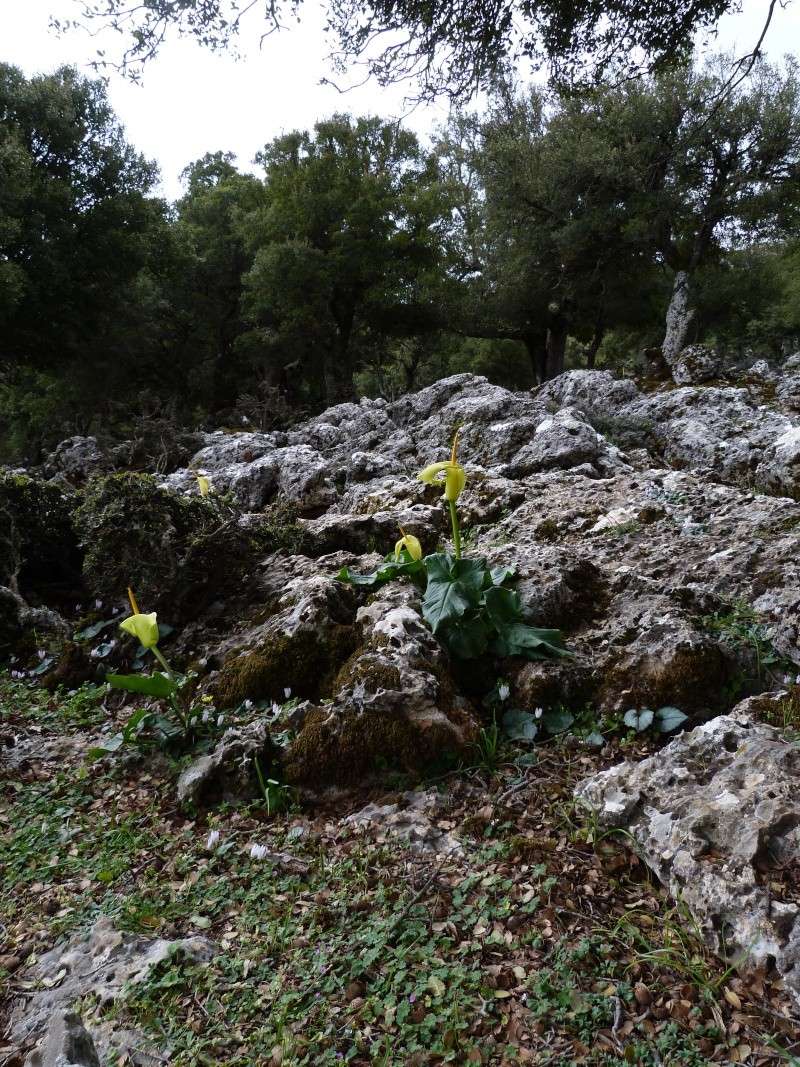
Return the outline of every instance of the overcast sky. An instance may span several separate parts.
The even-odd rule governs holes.
[[[119,76],[110,78],[110,99],[133,144],[161,165],[163,193],[171,198],[180,194],[179,174],[185,165],[210,150],[231,150],[237,154],[241,166],[247,166],[261,146],[283,130],[309,127],[314,121],[337,110],[406,117],[407,125],[424,134],[447,115],[444,107],[417,108],[409,114],[400,89],[381,89],[372,83],[341,96],[335,88],[318,84],[326,72],[327,45],[320,8],[315,0],[305,0],[302,23],[266,39],[259,50],[257,20],[241,42],[242,58],[211,54],[189,40],[169,40],[157,59],[146,68],[142,86],[132,85]],[[0,0],[0,60],[15,64],[29,74],[48,71],[66,62],[86,70],[98,47],[105,47],[109,54],[119,54],[119,37],[113,33],[95,39],[77,31],[59,39],[48,28],[49,17],[74,18],[78,10],[77,0]],[[742,14],[724,18],[720,26],[719,46],[742,53],[750,50],[759,36],[767,5],[766,0],[745,0]],[[767,42],[767,53],[776,59],[786,53],[800,54],[800,0],[794,0],[786,7],[777,9]]]

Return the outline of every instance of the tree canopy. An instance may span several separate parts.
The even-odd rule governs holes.
[[[620,68],[644,67],[688,53],[696,33],[711,29],[722,14],[739,6],[736,0],[491,0],[329,0],[325,7],[328,27],[339,44],[334,56],[341,71],[358,61],[381,83],[416,80],[424,97],[444,92],[460,99],[493,82],[507,62],[528,59],[535,67],[547,63],[558,79],[599,79]],[[120,63],[134,74],[157,53],[171,28],[196,39],[207,48],[225,49],[236,38],[245,16],[255,9],[261,13],[265,33],[271,32],[301,12],[302,0],[257,0],[243,4],[238,0],[149,0],[131,3],[127,0],[79,0],[86,20],[105,23],[124,33],[128,43]]]

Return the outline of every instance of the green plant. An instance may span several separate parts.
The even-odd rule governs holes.
[[[755,660],[756,680],[761,681],[772,671],[781,671],[793,667],[775,649],[771,640],[770,627],[760,619],[755,610],[745,600],[732,600],[729,606],[729,610],[716,612],[700,619],[704,628],[717,636],[720,641],[734,649],[748,649]]]
[[[339,581],[371,589],[399,577],[408,577],[423,592],[422,615],[427,624],[452,655],[461,659],[471,659],[490,653],[499,657],[517,656],[533,660],[569,656],[559,630],[534,628],[525,623],[519,594],[507,586],[516,573],[512,567],[489,567],[483,558],[462,558],[460,529],[456,502],[466,482],[465,470],[456,462],[457,432],[450,461],[429,465],[418,476],[429,485],[444,481],[444,495],[451,522],[454,552],[434,553],[424,557],[419,542],[404,535],[380,568],[368,575],[353,574],[346,566],[338,574]]]
[[[215,721],[211,711],[216,711],[210,697],[196,698],[197,675],[192,671],[180,675],[173,671],[158,646],[160,631],[156,612],[144,614],[140,612],[133,591],[128,589],[132,614],[120,623],[120,628],[138,639],[143,650],[150,651],[165,671],[151,674],[107,674],[106,681],[113,688],[154,698],[162,702],[160,710],[135,709],[122,730],[102,744],[89,750],[88,757],[94,759],[113,753],[132,742],[139,742],[145,731],[161,745],[184,744],[197,740],[205,725]]]
[[[657,733],[669,733],[679,728],[689,718],[679,708],[669,706],[665,706],[654,711],[648,708],[634,709],[627,710],[623,717],[623,723],[638,733],[642,733],[652,727]]]

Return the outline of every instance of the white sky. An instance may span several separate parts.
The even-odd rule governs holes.
[[[145,71],[143,86],[133,85],[116,75],[110,79],[109,97],[132,142],[162,168],[162,192],[172,199],[181,193],[179,174],[185,165],[211,150],[235,151],[241,167],[248,166],[256,151],[281,131],[307,127],[336,110],[395,117],[407,114],[406,123],[423,135],[447,116],[445,106],[418,108],[408,115],[401,88],[381,89],[372,83],[341,96],[335,88],[318,84],[328,71],[325,61],[328,47],[318,0],[304,0],[302,23],[266,39],[259,50],[259,21],[254,19],[240,44],[243,58],[212,54],[190,40],[170,40]],[[0,0],[0,60],[20,66],[27,74],[49,71],[64,63],[74,64],[91,75],[88,65],[99,46],[112,55],[119,55],[120,39],[115,33],[93,38],[79,31],[60,38],[49,31],[49,15],[63,19],[77,16],[77,0]],[[717,46],[741,53],[749,51],[757,40],[767,9],[767,0],[743,0],[742,14],[726,16],[721,22]],[[800,0],[793,0],[785,7],[777,9],[766,45],[768,54],[776,59],[789,52],[800,56]]]

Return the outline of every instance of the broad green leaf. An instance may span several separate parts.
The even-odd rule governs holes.
[[[480,617],[468,619],[462,619],[450,624],[443,633],[443,639],[452,655],[462,659],[471,659],[479,657],[487,651],[490,634],[489,627]]]
[[[442,627],[462,617],[467,611],[476,606],[476,590],[459,581],[452,580],[434,581],[429,580],[422,604],[422,615],[435,635]]]
[[[521,604],[519,594],[514,590],[493,586],[485,590],[484,599],[486,613],[497,630],[502,632],[504,628],[521,620]]]
[[[493,644],[493,651],[500,657],[519,656],[534,660],[558,657],[571,657],[571,653],[564,647],[561,631],[552,629],[538,629],[519,622],[504,626],[498,630],[498,634]]]
[[[538,728],[534,714],[520,709],[510,709],[503,714],[502,723],[504,733],[512,740],[518,740],[533,741],[538,733]]]
[[[554,734],[564,732],[571,726],[574,721],[574,716],[569,712],[563,709],[546,711],[540,719],[543,728],[549,733]]]
[[[666,706],[658,709],[655,713],[655,720],[658,731],[662,733],[668,733],[680,727],[683,723],[687,721],[688,716],[679,709],[671,706]]]
[[[151,675],[122,675],[110,674],[106,676],[106,681],[114,688],[125,690],[130,692],[139,693],[162,698],[170,696],[176,688],[175,682],[166,675],[159,673]]]
[[[627,710],[623,718],[624,724],[638,732],[642,732],[650,727],[654,720],[654,712],[650,709],[646,708],[638,709],[634,709]]]

